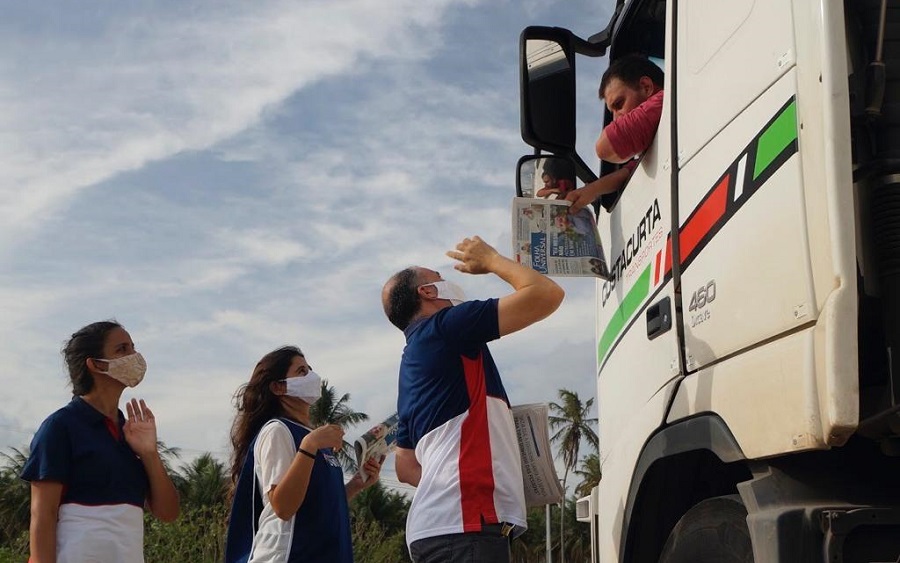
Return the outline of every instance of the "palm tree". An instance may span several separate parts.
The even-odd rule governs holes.
[[[175,473],[173,469],[172,464],[175,460],[180,459],[181,451],[179,447],[168,447],[162,440],[157,440],[157,449],[158,449],[161,461],[166,471],[170,476]]]
[[[204,453],[188,465],[184,466],[173,475],[173,481],[179,493],[182,502],[187,506],[200,508],[213,507],[225,504],[230,484],[230,479],[224,463],[216,459],[209,453]]]
[[[360,492],[353,500],[351,506],[351,516],[356,519],[368,519],[377,521],[388,535],[405,531],[406,519],[410,504],[410,500],[404,494],[390,490],[379,481],[372,486]]]
[[[338,400],[337,392],[333,386],[328,385],[327,380],[323,380],[321,397],[312,406],[310,410],[310,418],[313,425],[318,426],[326,424],[337,424],[345,430],[349,427],[368,420],[369,416],[364,413],[355,411],[349,406],[350,394],[345,392]],[[349,452],[354,452],[354,446],[345,440],[344,445],[336,455],[347,472],[354,472],[358,469],[355,459]]]
[[[389,490],[379,481],[372,486],[362,491],[353,500],[350,507],[354,552],[358,561],[383,562],[395,563],[409,560],[405,539],[405,527],[410,501],[404,494]]]
[[[566,389],[559,389],[559,396],[562,404],[551,402],[549,406],[551,413],[549,420],[551,429],[556,430],[555,434],[551,437],[551,442],[557,444],[559,454],[562,458],[564,465],[563,491],[565,491],[568,474],[575,466],[578,460],[581,441],[586,440],[597,450],[599,446],[599,441],[596,433],[591,426],[597,422],[596,418],[589,417],[590,410],[594,399],[592,398],[583,403],[577,393]],[[564,521],[563,521],[565,510],[561,510],[560,521],[560,563],[564,563]]]
[[[589,495],[594,487],[599,483],[602,477],[602,471],[598,453],[593,453],[582,458],[580,469],[576,469],[573,473],[582,478],[581,483],[575,489],[576,495],[580,498]]]

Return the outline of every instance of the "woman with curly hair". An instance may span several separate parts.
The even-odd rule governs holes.
[[[238,410],[231,432],[233,450],[231,476],[235,486],[226,546],[226,563],[297,562],[349,563],[353,561],[349,524],[348,501],[358,493],[376,482],[380,472],[380,463],[374,459],[367,462],[364,470],[368,480],[358,473],[345,485],[341,466],[334,453],[343,443],[343,428],[332,423],[314,429],[310,417],[310,408],[321,395],[322,379],[313,371],[299,348],[287,346],[266,354],[257,364],[249,380],[235,395]]]

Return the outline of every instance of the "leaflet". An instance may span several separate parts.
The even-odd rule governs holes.
[[[364,479],[368,478],[364,470],[365,462],[372,458],[377,458],[382,462],[392,450],[396,442],[396,433],[398,422],[398,415],[395,413],[381,423],[373,427],[356,440],[354,445],[357,463],[360,472]]]

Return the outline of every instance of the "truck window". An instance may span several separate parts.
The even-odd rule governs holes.
[[[645,55],[664,70],[664,60],[666,52],[666,0],[644,0],[634,2],[622,18],[614,34],[613,47],[610,53],[610,62],[624,55],[635,54]],[[615,206],[625,188],[601,197],[600,203],[608,212]],[[601,161],[600,170],[601,176],[611,173],[624,165],[614,164]],[[606,108],[602,100],[598,100],[603,110],[603,122],[606,127],[612,120],[612,115]]]

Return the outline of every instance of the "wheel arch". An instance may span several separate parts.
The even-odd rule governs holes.
[[[635,467],[625,507],[621,542],[620,561],[631,563],[656,562],[669,534],[683,514],[698,502],[707,498],[737,493],[736,483],[753,478],[745,462],[746,458],[739,445],[723,420],[715,414],[703,413],[662,428],[649,437],[642,450]],[[653,514],[653,518],[642,518],[643,513]]]

